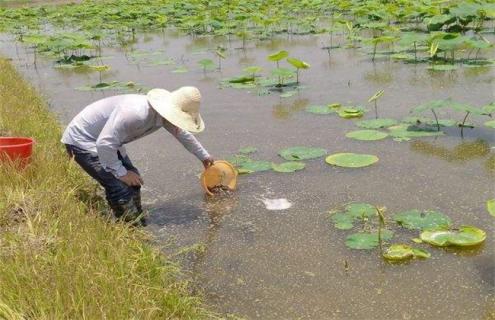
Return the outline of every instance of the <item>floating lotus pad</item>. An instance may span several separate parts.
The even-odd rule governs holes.
[[[348,132],[345,137],[351,138],[356,140],[371,141],[380,140],[385,138],[389,135],[388,134],[380,131],[374,130],[358,130],[356,131]]]
[[[345,207],[345,211],[343,214],[342,212],[336,213],[331,216],[331,219],[337,229],[344,230],[348,230],[353,228],[354,221],[363,219],[364,218],[371,218],[377,216],[377,210],[373,205],[365,203],[350,203]]]
[[[296,146],[297,147],[292,147],[284,149],[279,152],[279,155],[283,158],[290,161],[299,160],[304,160],[318,158],[325,155],[327,152],[325,149],[308,147]]]
[[[377,215],[377,209],[373,205],[365,203],[349,203],[345,208],[347,213],[354,218],[362,218],[364,217],[369,218]]]
[[[300,162],[290,161],[292,162],[287,162],[279,164],[273,163],[272,164],[272,169],[277,172],[285,173],[289,173],[297,171],[304,169],[305,165],[304,163]]]
[[[399,124],[398,123],[398,121],[394,119],[386,118],[379,118],[377,119],[372,119],[359,121],[355,124],[359,127],[367,129],[374,129],[385,128]]]
[[[484,123],[485,126],[491,128],[495,128],[495,120],[490,120],[492,121],[488,121]]]
[[[345,153],[339,153],[328,156],[325,160],[328,164],[343,167],[353,168],[357,168],[369,166],[375,163],[379,160],[377,156],[365,154]]]
[[[488,200],[486,204],[487,208],[487,210],[491,216],[495,217],[495,199],[490,199],[492,200]]]
[[[272,169],[272,165],[271,162],[265,161],[259,161],[249,160],[251,161],[246,161],[241,163],[238,167],[238,170],[240,174],[244,174],[249,173],[258,172],[270,170]]]
[[[348,230],[353,228],[354,217],[346,213],[336,213],[331,216],[331,219],[334,224],[335,228],[342,230]]]
[[[432,245],[441,247],[448,246],[472,246],[477,245],[483,242],[486,237],[486,233],[482,230],[478,228],[471,226],[463,226],[456,230],[431,230],[423,231],[420,236],[421,240]]]
[[[390,136],[403,140],[410,140],[411,138],[426,137],[439,136],[445,134],[441,131],[435,131],[425,130],[412,125],[406,124],[399,124],[399,125],[388,128]]]
[[[439,212],[426,210],[427,211],[422,211],[416,209],[404,212],[394,215],[394,220],[402,226],[408,229],[417,229],[422,230],[431,229],[446,228],[450,226],[451,222],[450,218],[443,214]]]
[[[388,260],[396,261],[400,261],[407,260],[413,258],[428,258],[432,255],[430,253],[424,250],[410,247],[410,246],[402,244],[393,244],[383,253],[383,257]]]
[[[318,105],[310,105],[312,106],[308,106],[305,110],[307,112],[315,114],[328,114],[335,113],[335,110],[328,106]]]
[[[369,233],[359,232],[361,233],[355,233],[350,235],[346,238],[345,245],[352,249],[368,250],[373,249],[379,245],[379,240],[377,232],[373,233]],[[389,230],[383,230],[381,234],[382,241],[390,240],[393,236],[393,232]]]

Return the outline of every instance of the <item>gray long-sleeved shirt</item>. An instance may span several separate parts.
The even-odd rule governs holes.
[[[85,107],[70,123],[66,129],[61,140],[65,144],[73,145],[97,155],[104,169],[111,172],[117,177],[125,176],[128,172],[118,157],[117,151],[126,156],[125,144],[152,133],[162,127],[172,134],[183,146],[200,160],[204,160],[210,157],[208,153],[194,136],[189,132],[175,126],[158,114],[149,104],[146,95],[128,94],[114,96],[99,100]]]

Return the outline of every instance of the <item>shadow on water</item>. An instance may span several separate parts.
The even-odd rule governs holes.
[[[449,162],[460,162],[487,157],[491,152],[489,144],[485,140],[466,141],[462,142],[451,148],[445,147],[439,142],[434,143],[426,141],[419,141],[421,140],[411,142],[411,150],[420,153],[431,156],[437,157]]]

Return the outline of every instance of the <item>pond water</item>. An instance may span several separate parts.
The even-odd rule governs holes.
[[[171,58],[190,69],[188,73],[172,73],[177,66],[133,62],[129,49],[104,48],[102,62],[111,66],[111,71],[84,73],[54,68],[53,60],[37,57],[35,66],[32,51],[12,42],[9,36],[2,36],[0,52],[12,58],[17,67],[47,98],[62,122],[66,123],[90,102],[116,93],[111,91],[75,91],[77,87],[115,80],[171,89],[184,85],[198,86],[203,95],[202,113],[207,129],[197,137],[216,159],[226,159],[242,147],[255,146],[259,150],[252,156],[258,159],[279,162],[278,150],[297,145],[327,148],[328,153],[349,152],[375,154],[381,159],[376,165],[360,169],[332,168],[321,159],[306,161],[306,169],[290,174],[263,172],[239,177],[237,191],[231,196],[212,198],[204,197],[198,181],[202,165],[164,130],[130,144],[127,151],[145,179],[144,198],[150,213],[148,229],[156,235],[157,243],[170,253],[197,243],[199,249],[182,259],[194,285],[220,313],[232,313],[251,319],[490,319],[495,315],[495,221],[485,210],[486,201],[494,197],[495,133],[480,124],[489,119],[473,118],[475,129],[466,129],[462,139],[458,128],[448,128],[446,136],[399,143],[390,139],[373,142],[354,141],[345,137],[345,133],[357,129],[353,120],[344,120],[335,115],[315,115],[303,111],[308,105],[334,103],[366,105],[370,111],[364,118],[374,118],[373,107],[366,100],[379,89],[386,90],[378,105],[379,116],[402,119],[412,107],[433,99],[448,98],[478,106],[494,101],[493,68],[463,68],[447,72],[431,72],[422,64],[406,64],[381,58],[372,63],[362,49],[337,49],[329,56],[322,48],[328,41],[328,37],[310,36],[285,37],[264,41],[250,41],[243,51],[239,42],[222,42],[228,48],[221,72],[211,71],[205,75],[197,63],[201,58],[213,59],[218,40],[208,37],[189,37],[168,33],[139,35],[133,49],[155,52],[155,59]],[[334,229],[328,211],[351,201],[366,202],[387,207],[385,214],[389,219],[395,213],[415,208],[437,210],[446,214],[458,225],[475,225],[487,232],[486,243],[472,250],[437,249],[423,244],[417,246],[431,251],[432,258],[403,264],[390,264],[380,259],[378,250],[362,251],[348,249],[343,242],[348,232]],[[302,72],[300,78],[305,88],[291,98],[281,98],[276,93],[259,96],[256,92],[218,87],[219,79],[239,75],[244,66],[259,65],[268,71],[274,64],[266,60],[266,55],[282,49],[310,63],[311,68]],[[292,205],[286,210],[267,210],[266,199],[284,199]],[[418,233],[402,231],[393,241],[409,243]],[[441,116],[462,120],[462,114],[447,113]]]

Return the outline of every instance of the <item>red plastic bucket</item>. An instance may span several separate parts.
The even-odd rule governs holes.
[[[19,162],[22,168],[27,165],[32,154],[34,141],[32,138],[18,137],[0,137],[0,164],[3,162]]]

